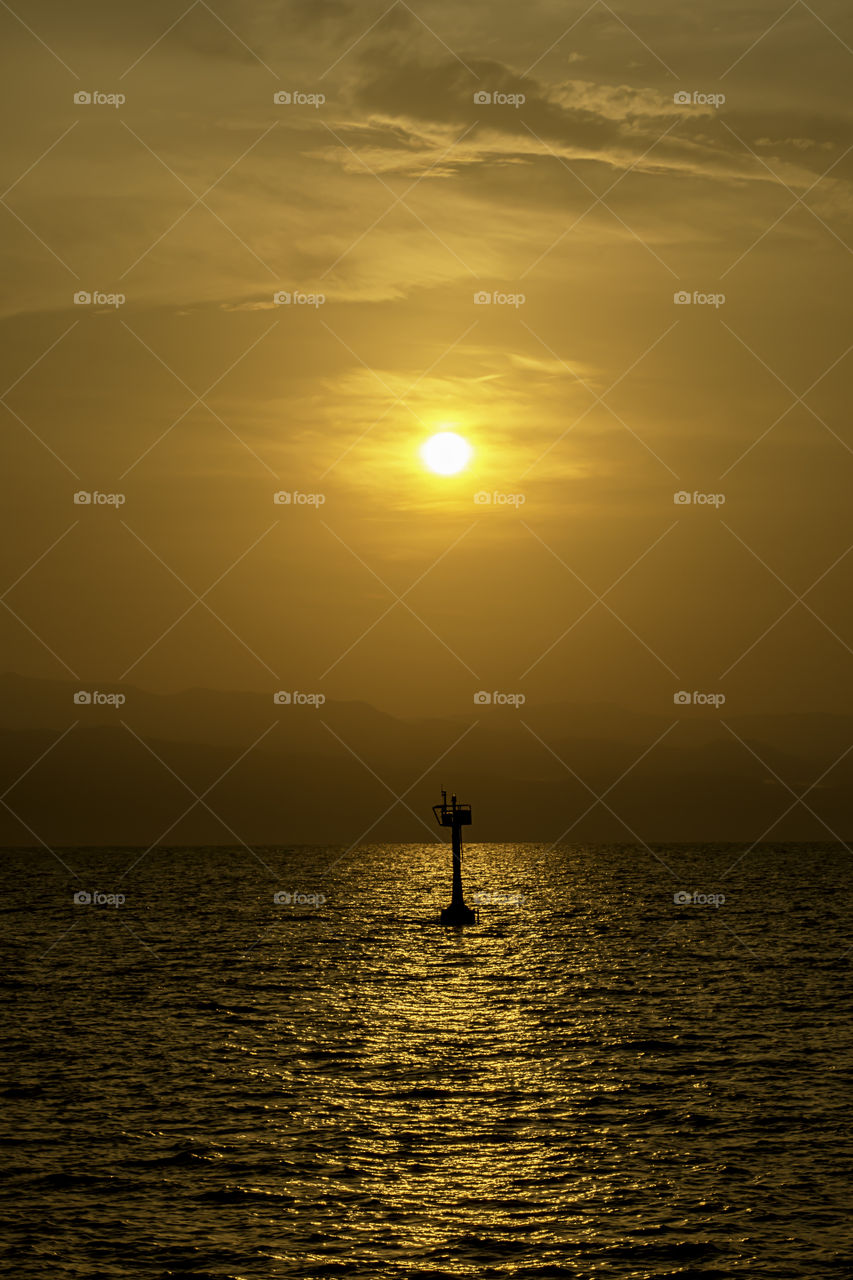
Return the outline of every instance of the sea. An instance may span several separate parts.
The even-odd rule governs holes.
[[[2,1274],[19,1278],[401,1278],[618,1277],[623,1280],[853,1276],[849,1210],[851,1066],[851,856],[844,845],[470,845],[462,863],[466,897],[481,917],[470,929],[441,929],[436,918],[450,896],[449,848],[428,842],[337,848],[32,849],[3,851],[3,1179]]]

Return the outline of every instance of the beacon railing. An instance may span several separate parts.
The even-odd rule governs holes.
[[[433,811],[439,826],[453,826],[455,822],[460,825],[472,825],[471,804],[448,803],[444,803],[433,806]]]

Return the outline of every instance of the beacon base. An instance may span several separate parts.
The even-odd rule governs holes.
[[[460,906],[450,905],[441,911],[439,924],[446,927],[459,927],[479,923],[479,912],[464,905]]]

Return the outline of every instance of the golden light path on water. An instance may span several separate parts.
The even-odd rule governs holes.
[[[369,1182],[377,1208],[380,1201],[416,1255],[441,1254],[449,1237],[473,1267],[485,1247],[509,1259],[518,1249],[523,1225],[524,1249],[547,1244],[555,1211],[560,1212],[562,1196],[542,1198],[550,1159],[543,1138],[568,1115],[571,1084],[562,1080],[563,1102],[554,1099],[553,1026],[542,1025],[541,1013],[554,1020],[553,959],[540,956],[519,935],[509,955],[505,933],[440,931],[417,914],[428,906],[423,892],[401,900],[400,887],[379,883],[369,911],[373,918],[343,988],[330,984],[328,1019],[343,1032],[345,1048],[324,1062],[327,1023],[310,1033],[306,1059],[314,1064],[316,1101],[326,1119],[328,1149],[340,1153],[339,1186]],[[447,848],[409,850],[413,880],[434,890],[437,908],[447,891]],[[497,850],[477,849],[478,870],[492,886],[501,884]],[[359,1249],[376,1250],[376,1225],[370,1214],[355,1227]],[[512,903],[511,916],[522,915],[524,891],[511,884],[490,891]],[[389,910],[383,927],[373,913],[384,904]],[[314,1225],[320,1232],[327,1214],[320,1212]],[[342,1110],[346,1120],[341,1126],[332,1118]]]

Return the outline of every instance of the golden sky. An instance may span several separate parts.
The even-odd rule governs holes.
[[[849,709],[851,633],[850,501],[851,226],[853,14],[844,3],[555,4],[226,0],[123,5],[37,0],[0,9],[7,63],[5,97],[2,380],[7,533],[2,542],[4,667],[27,675],[149,688],[307,689],[405,714],[469,715],[476,690],[524,691],[529,703],[599,701],[669,713],[675,690],[725,691],[728,707],[747,712]],[[476,451],[469,469],[448,479],[426,471],[417,452],[428,436],[455,429]],[[75,492],[122,495],[118,503],[74,504]],[[278,492],[321,499],[274,503]]]

